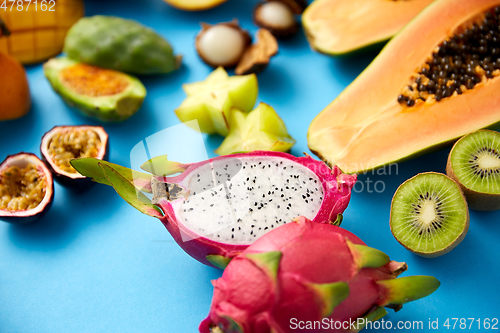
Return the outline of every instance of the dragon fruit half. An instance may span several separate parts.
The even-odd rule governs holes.
[[[355,235],[334,225],[314,223],[303,217],[298,217],[295,222],[280,227],[263,236],[230,262],[220,279],[213,281],[215,289],[209,316],[200,324],[200,333],[274,333],[309,332],[357,332],[369,321],[377,320],[386,314],[384,307],[390,307],[399,310],[403,304],[429,295],[439,287],[439,281],[433,277],[425,276],[396,277],[407,268],[406,264],[391,261],[387,255],[366,245]]]
[[[337,166],[332,168],[308,156],[299,158],[285,153],[262,151],[228,155],[193,164],[184,164],[168,161],[165,156],[154,158],[141,167],[154,175],[146,174],[95,159],[72,160],[72,166],[82,174],[102,183],[113,186],[122,197],[145,214],[159,218],[179,245],[194,258],[207,265],[224,268],[232,257],[240,253],[263,234],[302,215],[316,222],[335,223],[347,207],[356,176],[343,174]],[[153,193],[152,204],[142,192],[136,193],[137,189]],[[170,176],[180,172],[178,176]]]

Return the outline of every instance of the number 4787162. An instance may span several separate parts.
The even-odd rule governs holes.
[[[41,11],[55,11],[55,4],[56,4],[55,0],[40,0],[42,1],[36,0],[3,0],[3,1],[0,7],[0,10],[7,11],[28,11],[30,7],[36,11],[40,10]]]
[[[469,318],[447,318],[443,325],[445,327],[448,329],[459,329],[464,330],[466,329],[470,330],[476,328],[480,330],[483,329],[490,330],[488,329],[498,330],[499,328],[498,326],[499,322],[498,318],[487,318],[483,319]]]

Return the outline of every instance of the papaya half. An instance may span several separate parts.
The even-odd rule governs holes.
[[[308,40],[312,48],[319,52],[331,55],[341,55],[386,42],[398,32],[412,19],[434,0],[353,0],[314,0],[302,15],[302,23]]]
[[[368,67],[328,106],[311,123],[308,133],[308,143],[311,150],[323,160],[337,165],[346,173],[357,173],[376,168],[405,159],[439,145],[453,141],[462,136],[480,129],[493,126],[500,121],[500,0],[438,0],[425,9],[395,37],[387,45]]]

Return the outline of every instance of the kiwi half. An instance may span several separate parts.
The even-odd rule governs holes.
[[[465,136],[454,145],[448,158],[447,169],[447,174],[460,185],[467,199],[470,208],[475,210],[488,211],[500,209],[500,133],[489,130],[482,130]]]
[[[437,257],[450,251],[462,241],[468,231],[469,223],[469,214],[466,200],[458,184],[444,174],[431,172],[420,174],[404,182],[397,190],[392,200],[390,222],[391,231],[398,242],[410,251],[425,257]]]

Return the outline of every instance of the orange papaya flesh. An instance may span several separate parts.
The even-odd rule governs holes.
[[[402,0],[316,0],[311,3],[302,16],[302,21],[306,35],[313,49],[319,52],[331,55],[340,55],[353,52],[389,40],[420,12],[435,0],[414,0],[410,1]]]
[[[419,101],[410,107],[398,101],[398,97],[407,86],[444,42],[474,23],[483,21],[486,12],[500,5],[500,0],[477,0],[473,1],[449,0],[440,0],[429,6],[398,34],[382,51],[360,76],[335,100],[312,121],[308,133],[308,141],[311,151],[330,164],[335,164],[348,173],[357,173],[378,168],[391,163],[403,160],[436,146],[453,141],[464,135],[500,122],[500,84],[499,71],[491,78],[482,77],[482,81],[473,87],[438,101],[434,98]]]

